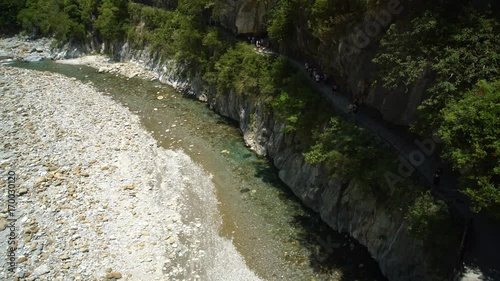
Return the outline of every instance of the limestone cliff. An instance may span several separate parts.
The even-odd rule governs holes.
[[[223,26],[231,30],[236,34],[258,33],[264,31],[265,17],[269,10],[269,1],[247,0],[226,0],[224,1],[219,1],[214,9],[215,16]]]
[[[417,119],[418,114],[417,109],[424,99],[425,90],[427,83],[427,77],[422,77],[415,83],[408,88],[404,87],[398,88],[394,90],[390,90],[380,87],[375,87],[373,81],[377,79],[376,74],[376,66],[372,61],[378,51],[379,46],[376,38],[371,38],[370,44],[363,48],[356,48],[356,32],[353,31],[351,41],[339,42],[338,47],[332,50],[319,49],[318,57],[333,57],[332,60],[324,62],[326,68],[334,69],[338,74],[337,83],[341,85],[342,91],[353,99],[356,98],[363,99],[367,105],[377,110],[385,120],[395,124],[404,125],[408,125]],[[371,20],[368,20],[359,26],[368,26]]]

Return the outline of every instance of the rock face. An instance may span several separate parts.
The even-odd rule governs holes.
[[[235,1],[231,0],[226,0],[219,3],[215,10],[218,15],[219,13],[218,19],[224,27],[231,29],[235,34],[257,33],[264,30],[265,17],[269,9],[269,4],[267,4],[263,1],[253,0],[239,0]],[[217,13],[217,11],[223,11],[225,12]]]
[[[372,60],[375,56],[377,43],[373,42],[374,47],[370,45],[365,49],[360,49],[360,53],[346,53],[343,46],[335,50],[326,50],[323,52],[334,52],[332,63],[330,66],[340,72],[344,83],[343,87],[346,92],[352,93],[352,98],[360,97],[365,99],[367,105],[377,110],[384,119],[394,124],[403,125],[408,125],[417,119],[417,107],[421,104],[424,99],[425,88],[427,84],[427,78],[421,77],[412,87],[406,88],[400,88],[390,91],[381,87],[370,87],[371,81],[375,80],[376,67]]]
[[[236,23],[235,24],[237,28],[237,33],[241,34],[248,33],[254,33],[259,30],[262,26],[264,22],[264,16],[266,12],[265,4],[263,2],[253,1],[247,1],[241,7],[238,12],[236,19]]]
[[[321,57],[330,59],[322,61],[324,67],[333,69],[339,74],[343,91],[351,94],[353,99],[363,97],[367,105],[377,110],[385,120],[398,125],[408,125],[417,119],[417,107],[423,102],[427,79],[423,77],[414,83],[409,89],[399,88],[391,91],[378,87],[371,88],[369,84],[375,80],[376,67],[372,60],[378,50],[378,41],[383,32],[371,37],[364,33],[367,39],[367,44],[360,45],[355,42],[358,34],[353,26],[350,35],[346,37],[344,42],[339,42],[336,48],[328,47],[322,44],[313,47],[310,43],[318,39],[313,37],[307,29],[307,23],[303,23],[303,27],[297,27],[299,31],[294,45],[288,50],[291,55],[305,56],[310,58]],[[219,22],[236,34],[258,33],[265,30],[264,24],[270,10],[273,1],[243,0],[220,1],[214,9]],[[367,18],[356,27],[364,30],[375,21],[371,18]],[[397,11],[391,18],[395,19],[399,15]]]

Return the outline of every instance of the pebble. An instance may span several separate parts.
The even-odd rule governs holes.
[[[122,274],[119,272],[109,272],[111,273],[107,273],[105,276],[106,279],[120,279],[122,278]]]
[[[35,269],[34,270],[31,275],[32,277],[36,277],[35,278],[48,273],[50,272],[50,269],[48,265],[47,264],[43,264],[41,265]]]

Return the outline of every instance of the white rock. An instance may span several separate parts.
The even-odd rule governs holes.
[[[50,272],[50,269],[48,265],[47,264],[43,264],[38,267],[32,272],[31,276],[35,277],[35,278],[48,273]]]

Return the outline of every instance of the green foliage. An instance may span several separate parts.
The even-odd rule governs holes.
[[[372,10],[379,10],[382,1],[376,0],[357,0],[351,1],[329,0],[278,0],[273,4],[273,8],[267,22],[267,30],[270,38],[281,47],[288,49],[296,44],[298,39],[303,42],[306,38],[310,39],[307,46],[311,52],[315,52],[316,46],[318,40],[328,48],[336,48],[336,41],[352,33],[351,26],[362,21]]]
[[[93,27],[94,20],[97,18],[98,14],[98,8],[102,0],[76,0],[77,4],[81,11],[80,15],[81,15],[79,20],[81,21],[81,22],[85,27],[87,31],[92,31]]]
[[[205,74],[205,79],[215,86],[218,93],[222,94],[232,90],[241,95],[247,95],[263,99],[272,109],[278,120],[285,123],[285,132],[304,131],[310,132],[311,128],[320,124],[319,120],[325,116],[326,109],[322,110],[318,107],[325,104],[315,92],[314,88],[304,77],[303,73],[299,72],[292,67],[284,57],[264,56],[254,51],[253,47],[244,43],[239,43],[230,48],[216,61],[213,71]]]
[[[278,118],[285,122],[284,132],[290,132],[294,131],[297,127],[297,125],[302,118],[303,110],[304,112],[306,103],[305,104],[304,98],[307,98],[307,93],[303,96],[292,96],[288,93],[286,91],[282,91],[272,102],[272,106],[277,114]]]
[[[443,226],[442,223],[447,221],[447,217],[449,216],[448,209],[445,202],[440,200],[436,202],[429,191],[420,195],[410,207],[406,215],[406,219],[408,223],[407,229],[416,237],[423,241],[434,238],[437,229]]]
[[[486,14],[481,14],[468,8],[457,14],[448,15],[437,8],[425,12],[420,16],[413,19],[409,28],[403,25],[392,25],[381,42],[383,49],[374,60],[381,68],[379,73],[381,84],[390,89],[399,89],[408,90],[410,86],[421,78],[432,78],[427,91],[428,97],[421,106],[421,120],[415,125],[414,129],[424,135],[429,135],[431,131],[439,127],[443,119],[440,111],[447,103],[461,98],[463,93],[481,79],[490,80],[494,77],[499,75],[500,57],[500,25],[498,20]]]
[[[91,31],[93,27],[93,21],[97,16],[100,0],[27,0],[23,9],[18,13],[17,18],[24,30],[31,34],[38,36],[54,36],[59,43],[64,43],[70,41],[77,41],[81,42],[87,40],[87,32]]]
[[[226,51],[224,42],[222,40],[219,34],[219,31],[215,28],[210,28],[206,34],[205,35],[202,41],[202,45],[207,48],[208,52],[209,52],[209,56],[214,56],[218,58]]]
[[[281,90],[271,103],[273,109],[279,120],[285,121],[284,132],[291,132],[297,130],[310,132],[313,125],[317,126],[322,123],[320,119],[324,117],[319,114],[327,112],[326,108],[317,108],[320,104],[324,103],[315,91],[314,87],[304,77],[303,73],[297,72],[283,79],[284,84],[281,88]],[[305,129],[309,127],[309,131]]]
[[[197,68],[206,62],[204,54],[200,49],[202,45],[204,34],[201,30],[197,29],[193,22],[187,17],[178,17],[180,27],[174,31],[172,36],[173,42],[177,51],[175,58],[185,64],[192,68]]]
[[[148,43],[155,50],[159,51],[163,55],[168,57],[172,57],[175,55],[176,51],[174,44],[172,35],[179,26],[176,20],[177,14],[168,12],[168,14],[164,15],[165,19],[160,27],[152,30],[145,30],[146,34],[145,35],[146,40],[145,44]]]
[[[175,59],[187,67],[190,71],[195,72],[205,70],[212,70],[216,60],[224,53],[228,45],[222,38],[218,30],[207,25],[208,19],[206,15],[211,6],[211,2],[202,0],[197,1],[180,1],[178,7],[175,11],[168,11],[138,4],[130,3],[128,8],[134,28],[129,29],[128,34],[128,39],[133,42],[135,46],[141,46],[148,45],[165,57]]]
[[[127,0],[103,0],[102,4],[99,7],[99,15],[95,23],[95,27],[100,33],[103,39],[111,41],[119,40],[123,39],[126,32],[127,26],[128,13]]]
[[[28,0],[24,9],[19,12],[18,19],[24,29],[33,34],[47,36],[54,35],[57,40],[61,42],[65,42],[71,40],[83,41],[85,37],[85,26],[81,21],[82,11],[77,2],[58,0]]]
[[[24,6],[26,1],[24,0],[13,1],[11,0],[0,0],[0,34],[11,33],[18,31],[20,26],[17,20],[17,16],[20,11]]]
[[[280,44],[283,44],[293,31],[293,25],[291,21],[291,13],[289,0],[288,2],[283,0],[278,3],[272,11],[271,16],[269,20],[267,30],[271,39],[272,39]]]
[[[366,133],[363,129],[352,123],[336,117],[331,119],[329,127],[315,135],[316,144],[311,147],[310,151],[304,154],[306,161],[312,164],[324,163],[332,172],[332,177],[339,179],[341,181],[345,182],[355,178],[370,186],[379,188],[388,186],[387,185],[383,176],[386,170],[393,170],[394,164],[392,155],[383,150],[373,139],[373,137]],[[388,188],[382,188],[381,192],[385,194],[389,192]]]
[[[214,5],[214,1],[210,0],[179,0],[177,11],[185,15],[192,16],[196,18],[201,22],[207,20],[208,20],[209,13],[207,13],[212,6]]]
[[[497,80],[500,73],[500,21],[487,9],[481,11],[444,1],[423,11],[409,23],[402,22],[392,25],[381,41],[382,50],[373,60],[380,66],[379,75],[380,84],[389,89],[406,91],[421,79],[427,80],[426,97],[420,107],[420,118],[413,126],[413,130],[422,135],[430,135],[436,129],[444,142],[444,155],[462,175],[461,185],[466,189],[465,193],[472,199],[476,211],[484,209],[500,218],[500,191],[498,187],[500,172],[498,155],[499,151],[499,88]],[[488,83],[482,80],[495,82]]]
[[[308,19],[308,26],[312,34],[322,42],[328,46],[332,46],[334,41],[348,35],[354,31],[346,27],[358,21],[362,20],[369,10],[379,5],[373,1],[350,1],[350,4],[346,5],[346,3],[342,1],[320,0],[315,0],[311,8],[311,13]]]
[[[445,145],[444,155],[453,163],[455,169],[462,171],[463,185],[467,188],[466,192],[472,199],[475,204],[476,211],[485,208],[500,218],[500,187],[498,186],[500,178],[500,80],[496,80],[490,83],[481,79],[473,89],[465,93],[462,99],[455,102],[451,102],[442,110],[443,118],[442,126],[438,132]]]
[[[275,85],[270,72],[275,66],[273,62],[274,58],[260,55],[253,50],[253,47],[243,43],[239,43],[233,47],[228,49],[215,63],[214,72],[209,74],[212,78],[211,80],[216,86],[218,93],[222,93],[234,89],[238,94],[253,95],[261,94],[265,95],[269,95],[274,93],[277,85]]]
[[[448,208],[445,202],[441,200],[435,200],[432,196],[429,191],[420,194],[410,206],[406,214],[405,219],[407,223],[407,229],[411,235],[419,239],[429,254],[430,262],[434,264],[433,268],[436,272],[440,269],[451,268],[455,266],[457,250],[459,248],[461,239],[461,230],[459,225],[454,224]]]

